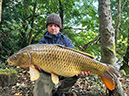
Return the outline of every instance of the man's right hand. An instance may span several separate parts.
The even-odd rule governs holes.
[[[38,71],[42,71],[42,69],[37,67],[35,64],[35,69],[40,70]]]

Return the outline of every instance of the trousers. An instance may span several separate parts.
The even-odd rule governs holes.
[[[40,77],[39,77],[37,81],[36,79],[35,85],[33,91],[33,96],[52,96],[53,87],[54,85],[51,79],[51,75],[44,73],[40,73]],[[58,86],[57,92],[59,96],[61,96],[62,92],[63,93],[69,92],[68,91],[76,82],[79,77],[73,76],[75,77],[65,77],[63,80],[63,81],[59,87]]]

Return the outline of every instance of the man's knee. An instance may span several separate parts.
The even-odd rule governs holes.
[[[36,96],[52,96],[53,82],[52,84],[51,77],[50,76],[43,73],[42,72],[39,78],[35,83],[34,90],[33,91],[33,95]]]
[[[64,80],[57,90],[57,92],[59,95],[60,96],[60,94],[68,92],[70,88],[74,85],[79,77],[68,77],[70,78],[65,78]]]

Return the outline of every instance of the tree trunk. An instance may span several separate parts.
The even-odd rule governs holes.
[[[59,0],[59,2],[60,14],[62,25],[62,29],[60,30],[63,34],[63,6],[61,2],[61,0]]]
[[[115,42],[117,46],[117,41],[118,33],[120,25],[121,19],[121,0],[116,0],[118,1],[118,5],[117,10],[118,8],[118,14],[116,23],[115,36]]]
[[[0,21],[1,23],[1,19],[2,15],[1,17],[2,13],[2,0],[0,0]]]
[[[115,44],[115,34],[114,29],[112,25],[112,19],[110,11],[110,0],[99,0],[99,10],[98,8],[99,14],[99,22],[100,26],[99,24],[99,29],[101,40],[101,58],[102,62],[109,64],[113,64],[112,65],[116,64],[116,59]]]
[[[110,0],[98,0],[99,2],[99,6],[98,10],[99,16],[99,28],[101,43],[101,61],[107,64],[110,64],[116,66],[116,59],[115,44],[115,33],[114,29],[112,25],[112,20],[110,6]],[[115,81],[117,84],[115,85],[118,85],[114,91],[109,91],[109,95],[112,96],[110,95],[115,96],[124,96],[124,94],[121,84],[117,78]]]
[[[31,28],[29,36],[29,40],[28,45],[30,45],[32,40],[33,30],[34,22],[35,12],[37,4],[37,0],[35,0],[33,11],[32,19]]]

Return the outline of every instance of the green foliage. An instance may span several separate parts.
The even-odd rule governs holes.
[[[32,21],[33,10],[36,0],[24,0],[18,1],[20,0],[4,0],[2,5],[2,22],[0,28],[0,58],[5,60],[4,56],[5,58],[6,54],[8,56],[27,45],[29,37],[30,31],[32,28],[33,32],[32,39],[32,43],[36,43],[42,38],[44,33],[46,30],[46,17],[52,13],[56,13],[60,15],[61,9],[60,11],[60,7],[59,0],[37,0],[37,4],[35,14],[34,22],[34,26],[33,28],[31,27]],[[85,44],[89,43],[91,41],[97,36],[99,32],[98,11],[98,7],[95,5],[99,2],[96,0],[75,0],[77,1],[71,0],[60,0],[62,5],[63,11],[63,29],[63,33],[71,39],[74,45],[75,49],[80,50],[84,50],[83,48]],[[128,10],[128,6],[124,6],[121,13],[121,20],[120,31],[118,35],[118,43],[116,46],[117,55],[118,59],[122,59],[124,54],[126,53],[127,44],[128,36],[127,38],[128,32],[128,24],[129,20],[127,19],[129,14],[127,8]],[[97,58],[99,61],[100,57],[100,41],[96,41],[90,45],[85,51],[86,52],[91,54]],[[111,9],[114,22],[115,21],[117,21],[117,2],[113,0],[112,2],[111,0]],[[70,28],[73,27],[86,28],[86,30],[75,30]],[[124,0],[121,0],[122,4],[124,4]],[[129,1],[125,4],[128,5]],[[114,29],[116,24],[114,24]]]
[[[5,63],[0,62],[0,68],[4,68],[2,67],[5,66]]]
[[[0,70],[0,75],[3,74],[9,75],[13,73],[17,74],[17,72],[13,69],[2,69],[4,70]],[[4,74],[4,72],[5,72],[5,73]]]
[[[21,45],[23,45],[23,39],[26,39],[21,35],[28,31],[31,29],[27,28],[29,29],[25,31],[22,27],[23,27],[22,24],[22,20],[21,19],[18,21],[17,21],[13,19],[12,19],[11,23],[10,21],[6,21],[6,24],[4,25],[2,25],[2,33],[1,33],[3,36],[1,40],[2,44],[1,50],[3,50],[2,49],[6,51],[6,53],[3,52],[5,51],[2,51],[0,53],[2,54],[1,58],[3,55],[8,55],[14,52],[15,52],[21,48]],[[24,43],[24,46],[28,45],[26,44],[28,43]],[[29,24],[28,25],[29,27]],[[22,34],[21,33],[22,31]]]
[[[64,30],[65,35],[67,36],[71,39],[75,49],[83,51],[84,49],[84,44],[86,44],[93,40],[98,34],[96,31],[96,33],[92,31],[89,31],[85,32],[87,31],[82,31],[78,32],[71,30],[72,31],[68,30]],[[97,41],[95,42],[88,47],[85,51],[86,52],[90,54],[91,54],[97,58],[95,59],[99,59],[100,57],[100,43],[101,42]]]
[[[124,76],[126,76],[126,72],[122,69],[121,71]]]
[[[125,0],[121,0],[121,8],[122,6],[121,11],[121,19],[120,26],[118,34],[117,42],[118,40],[118,42],[116,46],[117,55],[117,57],[118,55],[121,60],[123,58],[123,54],[125,54],[126,50],[125,50],[127,47],[128,31],[129,27],[128,28],[129,19],[127,19],[129,14],[129,11],[127,9],[129,8],[128,4],[129,4],[128,0],[126,3],[125,2]],[[113,0],[111,3],[111,7],[112,11],[111,10],[113,19],[115,22],[114,24],[113,22],[114,29],[116,27],[118,20],[117,16],[118,14],[117,6],[117,2]],[[125,4],[124,6],[124,2]]]

